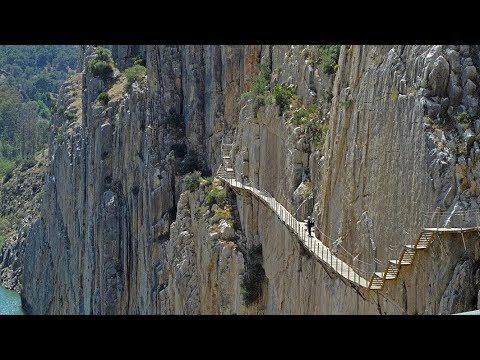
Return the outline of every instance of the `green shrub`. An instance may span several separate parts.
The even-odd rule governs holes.
[[[333,74],[337,69],[337,65],[340,52],[340,45],[320,45],[317,54],[317,63],[324,73],[329,74]]]
[[[320,108],[316,103],[308,107],[303,106],[297,107],[287,112],[287,120],[294,125],[299,126],[307,126],[312,123],[316,121],[320,116]]]
[[[68,111],[65,111],[63,114],[66,120],[68,120],[70,122],[74,121],[76,116],[72,113]]]
[[[97,47],[95,51],[95,55],[96,55],[95,59],[99,61],[103,61],[108,62],[112,60],[112,54],[110,50],[106,48],[102,47]]]
[[[3,158],[5,157],[0,157],[0,177],[3,177],[3,183],[5,183],[12,177],[13,171],[16,165],[15,161],[11,159]]]
[[[132,61],[133,65],[139,65],[144,66],[146,65],[146,61],[140,56],[137,55],[137,56],[132,57]]]
[[[217,216],[221,219],[222,219],[226,220],[229,225],[233,227],[234,225],[232,211],[230,207],[228,206],[224,208],[218,207],[216,207],[214,211]]]
[[[201,177],[201,173],[198,171],[194,171],[194,172],[187,175],[185,177],[184,181],[185,187],[188,191],[192,192],[198,189],[200,185]]]
[[[340,105],[346,109],[348,109],[353,105],[353,101],[352,99],[348,99],[344,101],[340,101]]]
[[[113,68],[111,64],[104,61],[95,61],[91,63],[90,69],[93,75],[94,76],[100,78],[105,81],[109,79],[113,74]]]
[[[223,188],[221,188],[214,186],[207,195],[205,199],[205,203],[209,206],[212,206],[213,204],[222,205],[225,203],[226,197],[226,190]]]
[[[394,102],[396,102],[398,98],[399,94],[398,90],[396,89],[394,89],[390,95],[391,100]]]
[[[261,106],[265,104],[269,99],[270,90],[271,72],[269,64],[261,64],[259,67],[259,71],[257,76],[254,81],[250,90],[243,94],[243,98],[252,99],[255,101],[255,107]]]
[[[202,182],[201,183],[206,186],[211,186],[213,181],[213,177],[209,176],[210,177],[202,178]]]
[[[245,305],[249,306],[259,300],[262,295],[262,286],[265,279],[265,272],[262,265],[262,248],[260,244],[249,249],[246,259],[246,271],[242,279],[241,286],[241,292]]]
[[[137,65],[133,65],[132,67],[125,69],[124,73],[126,77],[127,81],[125,87],[126,90],[130,89],[131,85],[135,82],[142,80],[146,75],[146,67],[138,64]]]
[[[472,125],[473,119],[470,115],[469,113],[464,111],[454,116],[454,118],[462,127],[466,128]]]
[[[111,51],[107,49],[102,47],[98,47],[95,52],[95,57],[91,59],[87,67],[94,77],[100,78],[104,81],[110,79],[113,74],[113,61],[111,55]]]
[[[289,110],[286,114],[287,121],[296,126],[299,126],[305,129],[311,143],[318,149],[322,148],[325,142],[328,129],[328,124],[320,119],[320,109],[318,105],[314,104],[308,107],[302,106]]]
[[[98,102],[103,105],[107,105],[110,99],[110,98],[107,92],[102,92],[98,95],[97,100]]]
[[[293,86],[289,86],[282,84],[278,84],[276,85],[275,85],[273,93],[276,105],[278,105],[279,106],[280,114],[284,114],[282,113],[288,108],[291,103],[292,100],[295,95],[295,89]]]
[[[311,138],[312,142],[316,149],[321,149],[326,141],[326,137],[328,132],[328,123],[319,122],[314,125],[311,135]]]

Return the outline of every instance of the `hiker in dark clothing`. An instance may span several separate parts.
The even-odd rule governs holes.
[[[307,223],[308,234],[310,238],[312,236],[311,231],[311,230],[314,225],[314,221],[312,217],[310,216],[308,216]]]

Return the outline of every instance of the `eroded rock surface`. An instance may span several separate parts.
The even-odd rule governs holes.
[[[232,155],[237,177],[268,191],[299,219],[313,213],[319,230],[338,245],[369,263],[375,257],[385,262],[426,224],[424,214],[437,208],[448,213],[478,209],[478,164],[480,123],[478,118],[479,54],[478,46],[341,46],[337,65],[328,67],[318,46],[181,46],[111,47],[116,66],[110,79],[103,80],[94,76],[86,66],[95,54],[95,48],[82,46],[79,74],[64,86],[59,102],[70,115],[60,114],[55,120],[56,134],[50,145],[51,162],[46,176],[41,217],[33,226],[26,245],[23,303],[31,313],[140,314],[225,314],[438,313],[441,300],[442,311],[455,311],[474,298],[471,291],[455,301],[450,294],[463,282],[476,282],[475,277],[454,269],[461,256],[461,241],[452,241],[449,256],[442,253],[449,239],[444,237],[432,251],[437,257],[421,254],[422,265],[412,267],[385,296],[366,295],[347,284],[307,254],[295,238],[265,205],[243,193],[230,199],[238,224],[234,227],[218,215],[218,209],[203,210],[206,189],[186,190],[185,175],[196,169],[208,178],[219,166],[221,137],[236,130]],[[281,84],[294,87],[296,99],[281,112],[271,91],[262,102],[241,95],[252,88],[260,62],[270,69],[271,88]],[[261,248],[263,276],[259,287],[250,287],[258,294],[252,304],[244,304],[245,277],[252,269],[249,250]],[[131,56],[145,56],[147,76],[126,89],[122,70],[132,64]],[[314,105],[321,136],[302,120],[292,121],[287,114],[299,108],[309,113]],[[469,239],[468,261],[477,261],[480,253],[475,241]],[[102,91],[110,95],[105,105],[96,100]]]

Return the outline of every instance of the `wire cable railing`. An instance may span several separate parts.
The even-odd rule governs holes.
[[[313,232],[309,234],[305,221],[299,221],[266,190],[257,185],[253,186],[251,181],[242,174],[239,181],[235,173],[232,161],[233,138],[234,132],[222,140],[221,149],[222,161],[216,175],[234,188],[243,189],[253,194],[268,206],[287,227],[291,231],[292,231],[304,246],[313,256],[327,265],[342,277],[351,283],[366,288],[373,289],[375,278],[383,278],[383,282],[393,277],[386,277],[392,274],[396,277],[405,255],[405,246],[412,246],[412,236],[404,236],[400,243],[387,246],[387,259],[381,260],[370,254],[368,260],[360,253],[353,254],[342,246],[340,238],[334,239],[326,234],[317,227],[318,236]],[[422,234],[427,230],[431,232],[452,231],[462,232],[466,230],[477,229],[480,222],[480,210],[458,210],[453,212],[437,211],[425,212],[422,220],[423,228],[417,238],[415,245],[422,240]],[[395,262],[390,259],[397,259],[396,270],[391,267]],[[383,273],[376,270],[385,269]],[[324,245],[330,243],[330,247]],[[408,264],[406,259],[404,264]]]

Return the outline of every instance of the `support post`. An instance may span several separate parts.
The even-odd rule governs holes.
[[[349,281],[350,279],[349,275],[350,269],[350,265],[349,267],[347,263],[348,268],[347,266],[347,275]]]

